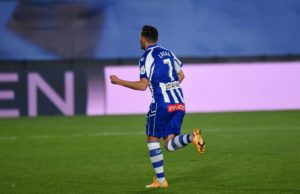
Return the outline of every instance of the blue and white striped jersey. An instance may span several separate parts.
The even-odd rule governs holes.
[[[178,77],[177,73],[180,72],[182,65],[181,61],[170,51],[160,46],[156,45],[152,45],[147,48],[144,54],[140,60],[140,78],[145,78],[149,80],[149,87],[152,93],[152,103],[156,102],[160,104],[163,103],[167,104],[171,104],[184,103],[184,99],[182,90],[180,86]]]

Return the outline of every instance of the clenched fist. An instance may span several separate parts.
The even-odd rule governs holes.
[[[120,79],[115,75],[110,75],[110,79],[112,84],[118,84]]]

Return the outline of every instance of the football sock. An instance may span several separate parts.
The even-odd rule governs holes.
[[[163,183],[165,180],[163,165],[163,155],[160,147],[160,143],[158,142],[149,142],[147,143],[150,155],[150,160],[151,162],[157,177],[157,180],[161,183]]]
[[[177,149],[185,147],[187,145],[192,142],[192,135],[190,134],[186,134],[182,135],[179,135],[172,139],[168,141],[168,142],[165,146],[167,150],[173,152],[171,151],[176,151]]]

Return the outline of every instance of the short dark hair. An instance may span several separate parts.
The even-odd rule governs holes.
[[[155,27],[148,25],[144,25],[142,29],[141,35],[144,37],[145,37],[152,41],[157,42],[158,38],[158,31]]]

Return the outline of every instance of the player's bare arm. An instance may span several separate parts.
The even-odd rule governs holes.
[[[113,84],[115,84],[123,86],[134,90],[138,90],[145,91],[147,88],[148,84],[148,80],[145,78],[143,78],[138,81],[131,81],[123,80],[119,78],[115,75],[111,75],[110,77],[112,85]]]
[[[185,77],[185,76],[182,70],[181,70],[176,74],[178,75],[179,83],[181,83]]]

